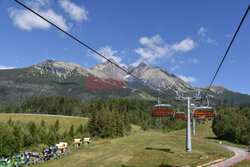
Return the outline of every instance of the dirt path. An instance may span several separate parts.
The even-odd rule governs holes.
[[[222,167],[220,166],[227,167],[232,166],[243,161],[248,158],[248,154],[247,150],[243,149],[230,146],[222,145],[222,147],[226,148],[234,152],[235,154],[236,155],[231,158],[219,163],[212,165],[210,166],[213,167]]]
[[[192,140],[194,140],[207,143],[218,145],[218,146],[226,148],[234,152],[236,154],[231,158],[227,159],[223,161],[210,166],[211,167],[229,167],[241,162],[247,159],[249,159],[248,150],[240,148],[224,145],[209,141],[205,141],[195,137],[192,137]]]

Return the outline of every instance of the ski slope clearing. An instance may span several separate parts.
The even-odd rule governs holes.
[[[170,133],[163,133],[152,131],[139,131],[130,135],[121,138],[111,139],[103,139],[95,141],[93,145],[89,147],[85,147],[57,160],[51,160],[43,165],[50,166],[110,166],[158,166],[162,165],[179,166],[183,166],[187,165],[196,166],[208,163],[215,160],[219,158],[228,158],[232,152],[216,145],[204,143],[197,141],[193,141],[192,144],[193,149],[192,153],[187,153],[185,149],[186,142],[185,137],[181,136],[177,136]]]

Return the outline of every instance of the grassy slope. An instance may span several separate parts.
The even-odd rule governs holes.
[[[76,129],[80,124],[86,125],[88,119],[87,118],[65,117],[60,116],[42,115],[38,115],[20,114],[9,114],[1,113],[0,116],[0,121],[4,121],[7,122],[10,118],[14,121],[18,121],[18,120],[27,122],[28,121],[35,121],[35,123],[40,124],[42,120],[44,120],[47,127],[48,126],[52,124],[54,125],[57,119],[58,120],[59,120],[61,130],[62,129],[69,129],[69,127],[73,124]]]
[[[210,145],[194,141],[192,143],[193,152],[188,154],[185,150],[185,137],[171,134],[172,133],[163,133],[152,131],[142,132],[144,131],[140,131],[133,134],[121,138],[113,139],[104,139],[96,141],[93,146],[84,148],[64,157],[60,158],[60,160],[52,160],[43,165],[50,166],[158,166],[162,164],[166,165],[175,166],[182,166],[188,164],[192,166],[196,166],[202,164],[218,159],[231,156],[232,152],[214,145]]]
[[[247,149],[248,149],[248,146],[240,144],[237,144],[223,140],[222,140],[217,139],[215,135],[212,130],[211,125],[212,127],[212,121],[205,121],[204,124],[200,124],[197,126],[196,127],[196,133],[194,136],[192,133],[192,136],[197,137],[201,139],[210,141],[218,143],[221,141],[222,143],[222,144],[231,146],[236,147]],[[235,165],[235,166],[244,167],[250,166],[250,161],[245,161],[243,162]],[[178,134],[185,134],[185,130],[181,130],[176,133]],[[232,156],[232,153],[231,154]]]
[[[196,128],[196,134],[192,136],[200,138],[204,140],[207,140],[212,141],[218,143],[221,141],[223,142],[221,143],[227,145],[241,148],[248,149],[248,146],[240,144],[237,144],[223,140],[221,140],[217,139],[215,135],[212,130],[211,125],[212,127],[212,121],[208,121],[208,120],[203,124],[199,124]],[[185,130],[182,130],[180,131],[177,132],[180,133],[185,134]]]
[[[250,160],[246,161],[244,161],[238,164],[234,165],[234,167],[249,167],[250,165]]]

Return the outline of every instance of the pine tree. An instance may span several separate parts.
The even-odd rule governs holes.
[[[131,131],[131,126],[129,122],[128,113],[125,111],[123,115],[124,127],[124,133],[127,134]]]
[[[14,121],[13,123],[12,118],[11,116],[7,122],[7,123],[9,126],[13,126]]]
[[[18,151],[20,150],[16,150],[17,148],[15,140],[15,136],[13,135],[13,131],[9,125],[5,123],[1,122],[0,123],[0,127],[1,131],[0,136],[0,157],[4,156],[5,157],[11,156],[12,155]]]
[[[115,137],[116,135],[117,124],[116,121],[116,116],[114,111],[113,110],[110,114],[110,137]]]
[[[74,139],[75,134],[74,131],[74,125],[71,125],[70,128],[69,132],[68,135],[69,133],[69,138],[70,140]]]
[[[54,127],[54,132],[56,140],[57,141],[61,140],[60,139],[60,135],[59,133],[60,125],[59,120],[56,120]]]
[[[41,127],[44,128],[45,128],[45,121],[43,119],[41,122]]]
[[[32,121],[28,123],[28,130],[32,138],[32,142],[31,140],[32,144],[33,145],[38,143],[37,128],[37,127],[34,121]]]
[[[47,145],[52,146],[56,144],[56,136],[55,136],[52,128],[49,128],[48,137]]]
[[[96,132],[97,126],[97,112],[95,111],[92,112],[92,117],[90,119],[88,123],[88,127],[87,125],[88,129],[88,131],[91,135],[92,136],[97,136],[97,130]]]
[[[19,152],[19,151],[22,147],[22,142],[21,137],[22,139],[21,129],[20,131],[21,127],[17,122],[13,127],[13,134],[15,138],[15,146],[14,144],[15,148],[14,147],[15,151],[15,152]]]
[[[116,111],[113,113],[115,114],[116,122],[116,136],[120,136],[120,137],[124,135],[124,125],[123,121],[120,116],[118,112]]]
[[[84,133],[84,128],[82,124],[80,124],[77,130],[77,133],[80,133],[81,137]]]

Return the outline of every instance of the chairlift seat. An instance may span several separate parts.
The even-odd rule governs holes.
[[[176,112],[175,114],[175,118],[185,118],[186,116],[184,112]]]
[[[216,114],[216,111],[211,107],[205,106],[201,106],[203,107],[199,107],[195,108],[194,113],[195,120],[196,119],[211,119],[215,118]]]
[[[172,105],[164,104],[159,104],[154,106],[157,107],[153,109],[152,113],[152,117],[174,117],[174,111],[172,107],[170,106]]]

